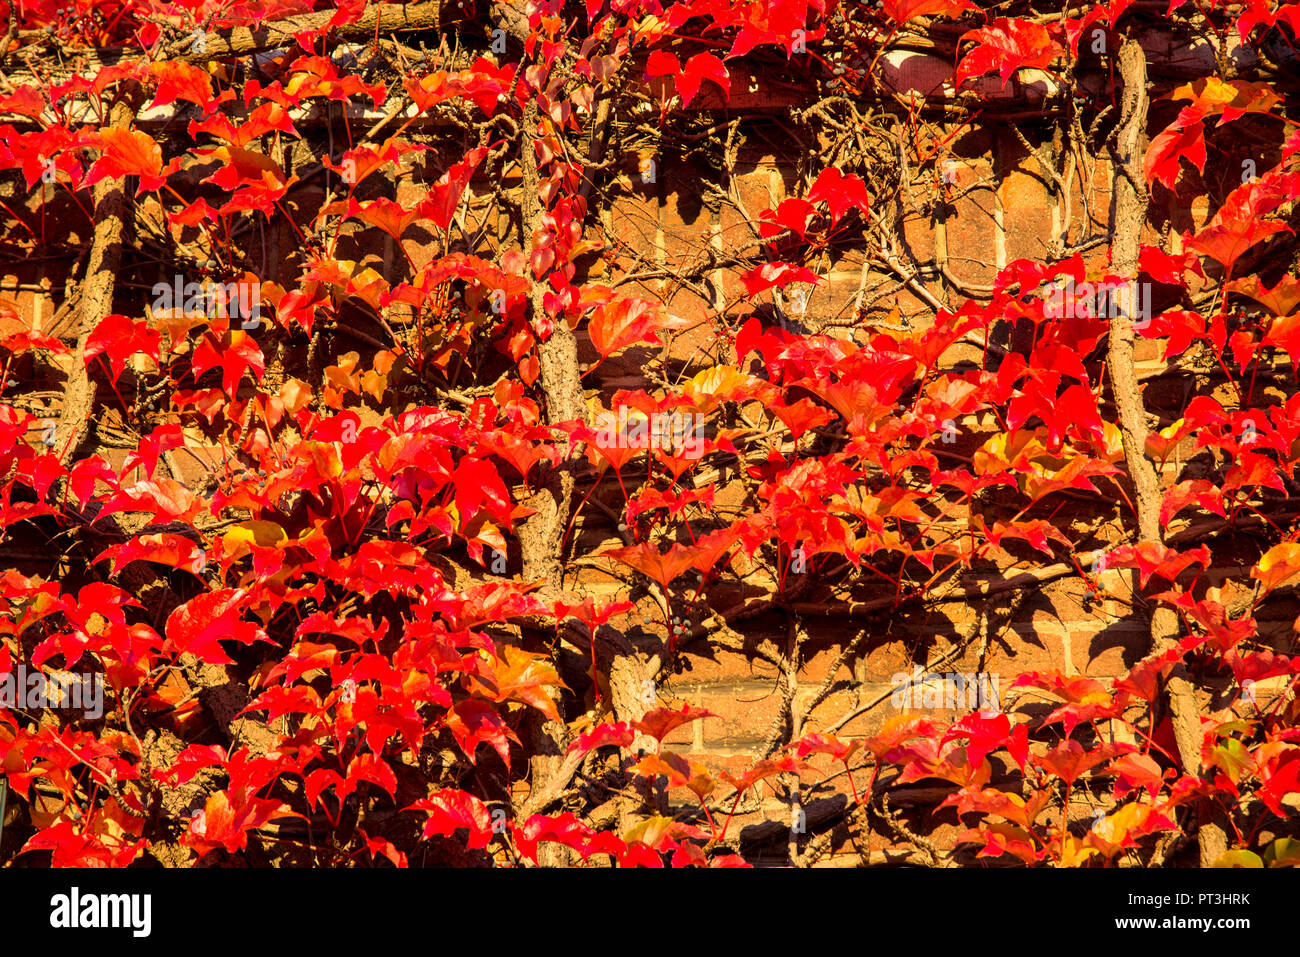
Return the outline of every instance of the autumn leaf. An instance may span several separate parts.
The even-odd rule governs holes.
[[[1199,171],[1203,172],[1207,156],[1203,123],[1198,120],[1183,126],[1175,123],[1153,138],[1143,159],[1144,176],[1148,185],[1156,179],[1168,189],[1173,190],[1180,171],[1180,160],[1185,159]]]
[[[230,330],[219,337],[213,333],[207,333],[194,351],[193,364],[195,375],[200,376],[210,368],[220,368],[222,372],[222,387],[226,394],[233,398],[237,393],[239,381],[246,372],[251,372],[256,380],[260,381],[265,368],[264,356],[256,341],[248,333],[241,330]]]
[[[1222,264],[1227,274],[1231,275],[1236,262],[1248,250],[1274,233],[1294,231],[1286,223],[1262,218],[1290,197],[1290,185],[1277,181],[1266,184],[1261,180],[1240,187],[1232,192],[1210,222],[1194,235],[1185,237],[1187,247],[1210,257]]]
[[[210,74],[198,66],[184,61],[165,61],[150,64],[149,72],[157,87],[151,109],[169,105],[179,98],[200,106],[205,113],[211,112],[217,101],[213,94]],[[232,98],[234,94],[227,92],[226,98]]]
[[[795,743],[797,756],[803,758],[814,753],[826,754],[838,761],[847,763],[848,759],[863,745],[860,740],[843,740],[831,735],[819,733],[811,733],[805,735]]]
[[[729,95],[730,89],[729,73],[722,60],[709,53],[700,53],[690,58],[677,76],[676,83],[678,92],[682,99],[683,106],[687,106],[696,96],[704,80],[708,80],[718,85],[722,90],[725,97]]]
[[[1257,275],[1249,275],[1233,281],[1226,288],[1247,296],[1263,305],[1271,312],[1279,317],[1290,316],[1300,308],[1300,278],[1284,274],[1271,288],[1265,286]]]
[[[590,855],[584,852],[596,835],[595,829],[578,819],[569,811],[556,816],[533,815],[521,825],[511,825],[511,831],[515,846],[521,855],[536,864],[538,844],[545,842],[559,843],[580,852],[584,858]],[[607,843],[605,853],[614,852]]]
[[[105,178],[119,179],[129,175],[140,176],[140,191],[157,191],[164,183],[167,175],[162,175],[162,152],[159,143],[144,131],[114,127],[107,127],[93,135],[90,145],[96,146],[102,151],[100,157],[89,168],[83,185],[92,186]]]
[[[1170,817],[1149,803],[1130,802],[1098,820],[1084,839],[1100,850],[1105,857],[1112,857],[1121,850],[1138,846],[1137,839],[1160,831],[1177,830],[1178,826]]]
[[[774,775],[789,773],[799,775],[808,770],[808,766],[803,762],[791,756],[787,755],[779,758],[759,760],[738,777],[724,771],[720,777],[734,787],[738,793],[743,792],[761,780]]]
[[[94,833],[84,825],[79,826],[68,820],[61,820],[35,832],[19,853],[34,850],[48,850],[52,852],[50,864],[56,868],[89,868],[110,867],[125,868],[138,858],[150,842],[144,839],[130,841],[125,834]]]
[[[660,741],[676,728],[692,721],[714,716],[712,712],[683,703],[681,710],[663,707],[648,711],[641,719],[631,722],[631,728],[651,736]]]
[[[1139,569],[1141,587],[1145,587],[1149,579],[1155,575],[1172,581],[1185,569],[1196,563],[1208,568],[1211,562],[1210,550],[1204,546],[1183,552],[1167,548],[1157,542],[1142,542],[1137,544],[1121,546],[1107,553],[1106,563],[1108,567],[1135,567]]]
[[[487,743],[495,750],[508,770],[510,763],[509,741],[518,742],[518,738],[490,704],[478,699],[469,699],[457,703],[447,712],[444,721],[462,751],[471,763],[476,763],[476,752],[479,744]]]
[[[1191,100],[1180,116],[1201,118],[1209,116],[1221,116],[1223,123],[1230,122],[1248,113],[1267,113],[1281,100],[1281,96],[1266,83],[1249,81],[1241,79],[1225,80],[1217,75],[1198,78],[1171,91],[1167,96],[1170,100]]]
[[[105,516],[122,511],[132,511],[145,512],[151,516],[151,522],[156,522],[161,518],[190,522],[203,506],[202,501],[189,488],[171,478],[144,479],[129,485],[122,485],[104,502],[101,514]]]
[[[620,297],[612,302],[596,307],[588,321],[588,330],[593,344],[603,359],[636,342],[660,342],[655,331],[663,326],[661,308],[658,304],[645,300],[626,297]]]
[[[457,208],[474,172],[489,152],[489,146],[480,146],[468,151],[462,160],[452,165],[429,190],[420,206],[422,214],[428,216],[438,229],[446,229],[450,224]]]
[[[403,809],[425,811],[428,815],[421,835],[426,839],[438,835],[453,837],[457,831],[464,830],[467,835],[466,847],[473,849],[485,848],[491,840],[493,832],[491,815],[483,802],[472,794],[458,789],[441,789]]]
[[[1135,790],[1142,789],[1146,791],[1150,799],[1154,799],[1164,784],[1164,772],[1159,765],[1150,755],[1136,752],[1123,755],[1114,761],[1108,770],[1115,775],[1114,796],[1116,800],[1121,800]]]
[[[561,721],[553,699],[545,689],[564,687],[555,668],[544,656],[528,652],[514,645],[501,645],[499,658],[480,675],[466,676],[472,687],[480,688],[496,701],[516,700],[534,707],[553,721]]]
[[[863,180],[855,174],[846,175],[834,167],[828,167],[820,173],[807,194],[807,201],[811,203],[826,202],[833,225],[851,208],[858,208],[864,215],[868,212],[870,200]]]
[[[952,740],[961,737],[967,738],[966,753],[968,763],[973,767],[978,766],[989,752],[1006,745],[1012,729],[1011,721],[1006,714],[978,712],[966,716],[951,726],[940,739],[940,747]]]
[[[161,334],[142,320],[133,320],[126,316],[118,314],[110,314],[98,323],[87,337],[83,354],[87,364],[101,354],[106,356],[114,380],[120,377],[129,358],[138,353],[143,353],[154,361],[158,360],[160,353]]]
[[[631,746],[637,736],[636,730],[629,723],[619,722],[612,724],[603,724],[589,732],[579,735],[568,748],[569,753],[579,752],[584,754],[599,747],[614,746],[625,748]]]
[[[667,776],[669,788],[682,787],[692,791],[702,803],[715,786],[713,778],[704,766],[676,754],[665,752],[661,754],[646,754],[632,767],[635,772],[646,777]]]
[[[1130,744],[1103,744],[1087,750],[1075,740],[1067,740],[1053,749],[1040,755],[1033,755],[1030,759],[1033,764],[1060,778],[1067,786],[1071,786],[1084,772],[1119,755],[1127,754],[1135,750]]]
[[[133,561],[148,561],[174,568],[197,572],[204,562],[204,550],[191,539],[183,535],[163,532],[137,535],[128,541],[108,548],[94,559],[95,564],[111,558],[113,575],[119,573],[124,566]]]
[[[666,589],[676,578],[694,565],[693,550],[688,546],[672,544],[666,552],[661,552],[654,542],[640,542],[634,545],[612,550],[601,554],[633,568],[657,582]]]
[[[147,478],[152,478],[160,456],[164,453],[186,445],[181,425],[164,425],[158,427],[151,433],[140,440],[136,451],[128,453],[122,467],[123,476],[138,467],[143,468]]]
[[[261,827],[273,819],[288,817],[304,818],[279,800],[254,798],[248,788],[218,791],[208,797],[203,809],[190,820],[189,829],[183,840],[202,855],[222,846],[230,854],[246,848],[248,831]]]
[[[1009,19],[1004,17],[998,19],[990,26],[969,31],[962,36],[961,42],[975,42],[975,48],[959,62],[953,80],[954,87],[959,89],[967,80],[997,70],[1004,87],[1013,73],[1022,68],[1046,68],[1063,50],[1050,29],[1043,24],[1023,19]]]
[[[177,607],[168,618],[165,630],[166,639],[178,652],[192,654],[202,661],[212,664],[234,664],[218,642],[231,639],[245,645],[258,640],[269,641],[264,631],[241,617],[249,594],[245,589],[222,588],[202,594]]]
[[[426,218],[428,212],[420,207],[409,209],[390,199],[380,197],[364,203],[352,203],[347,210],[348,215],[380,229],[399,242],[410,227]]]
[[[1266,594],[1278,588],[1292,584],[1300,577],[1300,544],[1292,542],[1284,542],[1272,547],[1261,557],[1252,570],[1252,577],[1258,579],[1262,587],[1262,594]]]
[[[977,9],[969,0],[883,0],[883,13],[890,20],[900,24],[918,17],[929,16],[941,16],[953,18],[966,11],[973,11]]]
[[[798,267],[788,263],[769,263],[744,273],[740,278],[748,297],[753,298],[766,289],[778,286],[785,286],[795,282],[804,282],[816,285],[822,281],[810,270],[804,267]]]

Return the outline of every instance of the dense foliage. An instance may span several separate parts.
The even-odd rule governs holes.
[[[501,863],[739,866],[748,850],[729,821],[746,794],[766,789],[788,806],[791,861],[815,861],[837,827],[856,843],[881,827],[924,859],[1097,865],[1171,862],[1188,836],[1205,864],[1293,864],[1300,777],[1299,656],[1258,634],[1256,612],[1300,580],[1295,465],[1300,453],[1300,297],[1293,229],[1300,186],[1293,58],[1300,4],[1124,1],[1043,12],[1023,3],[589,0],[496,6],[285,2],[9,0],[0,166],[10,179],[0,251],[11,258],[76,260],[64,306],[41,326],[9,304],[0,413],[0,527],[4,527],[0,674],[103,676],[102,715],[8,701],[0,708],[1,858],[18,866],[265,861],[299,865]],[[799,671],[807,617],[842,616],[846,658],[919,608],[1005,600],[1061,577],[1079,577],[1117,618],[1150,624],[1150,651],[1118,679],[1036,671],[1010,681],[1007,705],[945,720],[903,712],[863,738],[786,712],[746,771],[718,772],[661,742],[707,712],[659,696],[685,648],[745,646],[741,623],[770,611],[789,621],[790,643],[763,647],[784,680]],[[854,243],[911,289],[917,274],[898,258],[892,208],[928,179],[930,205],[949,202],[953,130],[978,122],[979,95],[1033,80],[1048,90],[1041,116],[1065,136],[1061,163],[1113,159],[1113,210],[1053,239],[1053,256],[1008,263],[991,286],[915,325],[857,302],[840,328],[799,323],[829,259]],[[710,303],[701,319],[681,317],[645,283],[666,278],[601,212],[654,179],[665,150],[717,149],[725,202],[744,212],[744,229],[690,278]],[[802,83],[800,121],[817,134],[799,185],[771,209],[744,209],[727,175],[744,77]],[[883,83],[890,53],[928,39],[954,60],[946,127]],[[1218,50],[1205,74],[1173,84],[1148,106],[1144,33],[1156,28]],[[943,782],[963,828],[946,849],[911,831],[888,806],[892,788]],[[1134,370],[1134,340],[1160,340],[1168,373],[1186,385],[1175,417],[1155,420]],[[1219,164],[1209,219],[1169,243],[1147,197],[1185,204]],[[602,368],[633,348],[648,356],[644,389],[599,387]],[[824,836],[805,832],[800,808],[840,787],[845,794]],[[1093,524],[1057,521],[1062,504],[1085,500],[1104,518]],[[738,275],[742,292],[728,301],[712,271]],[[1081,93],[1084,72],[1109,78],[1101,98]],[[689,364],[669,353],[687,335],[702,344]],[[621,547],[585,548],[598,521]],[[1260,145],[1248,169],[1236,160],[1240,136]],[[1248,70],[1228,54],[1259,51]]]

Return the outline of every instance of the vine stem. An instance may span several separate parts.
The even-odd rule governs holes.
[[[1149,204],[1142,164],[1148,108],[1146,54],[1138,41],[1126,36],[1117,55],[1123,87],[1121,120],[1115,140],[1112,273],[1135,282],[1138,274],[1139,243]],[[1131,317],[1119,316],[1109,322],[1107,367],[1117,411],[1127,469],[1134,488],[1139,541],[1163,543],[1159,517],[1163,496],[1153,464],[1146,454],[1147,416],[1136,374],[1134,355],[1135,328]],[[1170,674],[1167,686],[1172,723],[1183,771],[1197,775],[1201,767],[1201,736],[1196,695],[1185,664],[1179,662]],[[1152,649],[1160,652],[1176,644],[1179,628],[1178,615],[1168,606],[1157,605],[1151,615],[1150,628]],[[1198,837],[1201,866],[1210,866],[1226,849],[1226,838],[1221,828],[1209,821],[1202,821]],[[1140,591],[1135,569],[1131,573],[1131,588],[1135,597]]]

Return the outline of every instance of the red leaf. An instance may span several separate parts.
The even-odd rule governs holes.
[[[1144,244],[1140,246],[1139,270],[1148,275],[1158,282],[1168,284],[1185,285],[1185,273],[1190,271],[1204,278],[1199,258],[1185,251],[1179,254],[1166,254],[1157,247]]]
[[[649,55],[646,61],[646,76],[651,77],[656,77],[668,75],[677,75],[681,70],[680,60],[674,54],[661,49],[655,49]]]
[[[597,832],[570,812],[565,812],[554,817],[533,814],[523,825],[512,825],[512,831],[515,845],[521,855],[536,864],[537,844],[545,842],[558,843],[578,851],[584,860],[596,852],[620,856],[625,850],[624,842],[608,832]]]
[[[294,817],[302,818],[301,814],[294,812],[277,800],[254,798],[249,788],[232,789],[229,791],[219,791],[209,796],[202,811],[193,817],[183,841],[202,855],[223,846],[230,854],[244,849],[247,844],[247,831],[264,826],[272,818]]]
[[[589,732],[579,735],[568,749],[569,753],[576,752],[585,753],[596,748],[607,746],[629,747],[637,737],[636,732],[631,725],[625,722],[601,725]]]
[[[766,239],[774,237],[787,229],[792,230],[801,239],[805,238],[809,220],[815,213],[815,205],[807,200],[795,197],[783,200],[775,210],[767,209],[759,214],[762,221],[758,224],[761,236]]]
[[[215,105],[210,76],[206,71],[195,65],[184,61],[167,61],[150,64],[150,72],[157,85],[157,91],[150,108],[166,106],[178,99],[183,99],[198,105],[206,112],[210,112]]]
[[[34,349],[45,349],[55,353],[62,354],[70,350],[59,340],[31,329],[24,329],[0,338],[0,347],[7,350],[16,355]],[[7,307],[3,317],[21,318],[17,312],[7,312]]]
[[[423,810],[429,813],[423,831],[424,838],[440,835],[451,837],[457,830],[465,830],[469,836],[466,845],[469,849],[485,848],[492,838],[492,818],[485,804],[476,797],[462,790],[444,788],[413,804],[404,810]]]
[[[630,611],[635,607],[634,603],[622,601],[605,604],[597,604],[592,598],[585,598],[580,604],[570,605],[558,600],[553,607],[552,614],[560,621],[571,617],[580,620],[591,630],[605,624],[617,615]]]
[[[661,742],[665,736],[677,727],[689,722],[714,715],[705,709],[698,709],[684,703],[680,712],[670,708],[660,708],[647,712],[640,720],[631,722],[631,727],[655,738]]]
[[[960,88],[965,81],[997,69],[1004,88],[1011,75],[1020,68],[1046,68],[1063,49],[1046,26],[1030,20],[999,18],[990,26],[969,31],[961,37],[962,42],[973,41],[978,45],[958,64],[953,81],[954,88]]]
[[[423,208],[407,209],[395,201],[380,197],[363,204],[350,201],[347,205],[348,214],[383,231],[399,242],[409,227],[425,218],[426,212]]]
[[[111,314],[103,319],[87,337],[84,354],[87,365],[95,356],[106,354],[115,381],[120,376],[128,358],[137,353],[144,353],[156,361],[159,357],[161,333],[150,328],[144,320],[137,321],[120,314]]]
[[[1145,180],[1149,185],[1155,178],[1172,191],[1179,174],[1180,159],[1186,159],[1199,171],[1203,172],[1207,156],[1203,122],[1198,120],[1184,127],[1175,123],[1152,139],[1143,161]]]
[[[488,743],[500,756],[507,769],[510,765],[509,741],[519,741],[514,732],[507,726],[502,718],[488,703],[478,699],[468,699],[454,705],[447,713],[444,720],[461,749],[471,763],[476,763],[475,754],[479,743]]]
[[[1300,179],[1300,174],[1290,176],[1252,182],[1239,187],[1230,194],[1212,220],[1193,237],[1186,237],[1185,246],[1219,261],[1230,276],[1237,260],[1250,248],[1270,235],[1283,231],[1292,232],[1291,228],[1283,222],[1264,220],[1263,216],[1291,198]]]
[[[849,208],[856,207],[865,215],[869,208],[869,198],[865,184],[860,177],[855,174],[844,175],[836,167],[828,167],[822,171],[814,182],[807,196],[807,200],[812,203],[826,202],[829,210],[832,223],[837,222]]]
[[[198,133],[208,133],[225,141],[228,145],[243,149],[252,141],[268,133],[279,131],[292,136],[298,135],[284,106],[274,102],[266,102],[254,109],[243,123],[236,128],[224,113],[216,113],[204,120],[190,123],[187,133],[197,139]]]
[[[128,175],[140,176],[140,191],[150,191],[159,189],[166,179],[166,175],[159,175],[162,171],[161,147],[155,139],[142,131],[112,127],[107,127],[93,134],[90,145],[96,146],[102,150],[100,158],[94,162],[88,171],[84,182],[84,186],[90,186],[107,177],[118,179]]]
[[[1160,525],[1167,525],[1169,520],[1185,508],[1192,505],[1214,513],[1226,517],[1223,501],[1223,490],[1206,479],[1181,481],[1166,492],[1162,502],[1160,517]]]
[[[1300,753],[1293,750],[1285,754],[1293,757],[1277,769],[1270,772],[1267,779],[1258,792],[1259,797],[1273,813],[1284,819],[1293,816],[1294,812],[1282,804],[1282,798],[1300,792]]]
[[[978,9],[968,0],[883,0],[883,12],[888,19],[900,24],[915,18],[925,16],[937,16],[954,17],[965,11]]]
[[[134,861],[149,842],[143,839],[135,842],[106,842],[100,835],[79,829],[72,821],[61,820],[36,832],[19,853],[34,850],[49,850],[53,852],[51,865],[56,868],[126,867]]]
[[[1142,542],[1135,545],[1121,546],[1106,554],[1106,567],[1137,567],[1140,572],[1140,584],[1142,588],[1153,575],[1165,578],[1172,582],[1187,567],[1198,563],[1205,567],[1209,566],[1211,558],[1209,549],[1204,546],[1182,553],[1154,542]]]
[[[810,269],[798,267],[788,263],[778,262],[757,267],[743,274],[741,280],[749,297],[754,297],[764,290],[777,286],[785,286],[794,282],[805,282],[817,285],[821,280]]]
[[[397,784],[395,773],[387,762],[373,753],[367,752],[355,757],[350,761],[345,776],[347,793],[351,793],[359,781],[366,781],[374,784],[386,791],[390,796],[395,796]],[[348,795],[340,792],[338,796],[342,799]]]
[[[613,302],[599,306],[593,311],[588,327],[592,343],[603,359],[630,345],[637,342],[660,342],[655,331],[662,325],[662,318],[658,304],[645,300],[633,298],[619,298]]]
[[[1116,800],[1121,799],[1131,792],[1140,788],[1147,790],[1149,796],[1153,799],[1163,785],[1163,772],[1158,763],[1147,754],[1131,753],[1118,758],[1110,768],[1117,775],[1113,793]]]
[[[957,737],[966,737],[968,741],[966,748],[967,763],[972,767],[977,767],[988,753],[1007,744],[1011,730],[1011,721],[1005,713],[990,714],[982,712],[977,712],[964,717],[947,730],[940,742],[941,747]]]
[[[1255,682],[1282,675],[1294,675],[1300,673],[1300,659],[1287,655],[1277,654],[1267,649],[1242,655],[1234,648],[1228,650],[1223,657],[1232,669],[1239,687],[1247,688],[1247,682]]]
[[[837,761],[846,762],[851,755],[862,746],[862,742],[858,740],[846,741],[833,736],[820,733],[805,734],[797,743],[796,753],[798,757],[803,758],[814,753],[828,754]]]
[[[789,755],[776,759],[765,759],[758,762],[739,777],[734,777],[725,771],[720,776],[739,792],[743,792],[765,777],[786,773],[800,774],[808,769],[807,765]]]
[[[462,196],[478,166],[489,151],[489,147],[483,146],[468,151],[463,159],[449,168],[429,190],[425,199],[421,205],[421,209],[439,229],[446,229],[450,224]]]
[[[634,545],[601,553],[607,557],[612,558],[641,572],[657,582],[666,589],[680,575],[693,566],[695,557],[693,548],[674,543],[666,553],[661,553],[654,542],[640,542]]]
[[[619,867],[640,867],[663,868],[663,862],[659,853],[642,843],[635,842],[627,846],[626,851],[620,859]]]
[[[408,868],[409,864],[406,854],[397,849],[391,842],[385,839],[371,837],[359,827],[357,833],[362,836],[374,860],[380,855],[391,861],[396,868]]]
[[[703,80],[709,80],[715,83],[723,90],[724,96],[729,96],[729,73],[722,61],[711,53],[698,53],[687,62],[676,80],[677,89],[682,98],[683,106],[687,106],[696,95]]]
[[[232,660],[218,643],[222,640],[233,640],[245,644],[258,640],[268,640],[264,631],[240,617],[247,594],[244,589],[225,588],[200,595],[177,607],[169,616],[165,630],[168,641],[180,652],[193,654],[201,660],[213,664],[234,664]]]
[[[248,333],[241,330],[230,330],[219,338],[210,331],[194,350],[193,365],[195,376],[200,376],[211,368],[219,367],[223,370],[222,387],[226,394],[232,398],[236,396],[239,382],[245,372],[251,370],[259,383],[265,368],[264,355],[254,339]]]
[[[143,467],[147,477],[152,478],[160,454],[185,445],[185,440],[181,427],[177,425],[165,425],[157,428],[148,436],[141,439],[137,451],[128,453],[122,467],[123,476],[136,467]]]
[[[1077,777],[1089,769],[1105,762],[1117,755],[1130,753],[1135,750],[1130,744],[1100,744],[1086,751],[1078,741],[1067,740],[1056,748],[1040,756],[1035,756],[1031,759],[1034,764],[1059,777],[1068,786],[1072,786]]]
[[[117,574],[127,564],[133,561],[147,561],[197,573],[204,561],[205,552],[188,537],[173,533],[154,533],[139,535],[120,545],[111,546],[94,559],[96,563],[111,558],[113,574]]]
[[[137,511],[149,513],[154,523],[163,518],[190,522],[202,507],[202,501],[185,486],[173,479],[160,478],[140,481],[129,486],[123,486],[104,502],[102,515],[125,511]]]

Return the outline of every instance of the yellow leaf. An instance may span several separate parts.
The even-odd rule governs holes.
[[[1095,847],[1086,846],[1082,840],[1072,835],[1065,835],[1061,848],[1060,865],[1064,867],[1078,867],[1084,864],[1098,853]]]
[[[1275,546],[1263,555],[1252,571],[1252,576],[1260,581],[1265,594],[1291,582],[1300,576],[1300,544],[1292,542],[1285,542]]]
[[[1256,854],[1248,850],[1239,848],[1227,851],[1211,864],[1211,868],[1245,868],[1250,869],[1263,868],[1264,864],[1261,858]]]
[[[279,396],[289,414],[294,415],[310,402],[312,395],[312,388],[305,382],[295,378],[290,378],[284,382],[279,391]]]
[[[697,374],[682,387],[682,395],[691,401],[700,412],[707,413],[716,408],[721,402],[733,399],[736,395],[749,388],[754,378],[749,375],[739,372],[734,366],[718,366]]]
[[[223,536],[223,544],[227,554],[235,554],[247,545],[255,545],[261,547],[274,547],[287,540],[288,536],[280,526],[270,521],[252,519],[242,522],[230,528]]]

